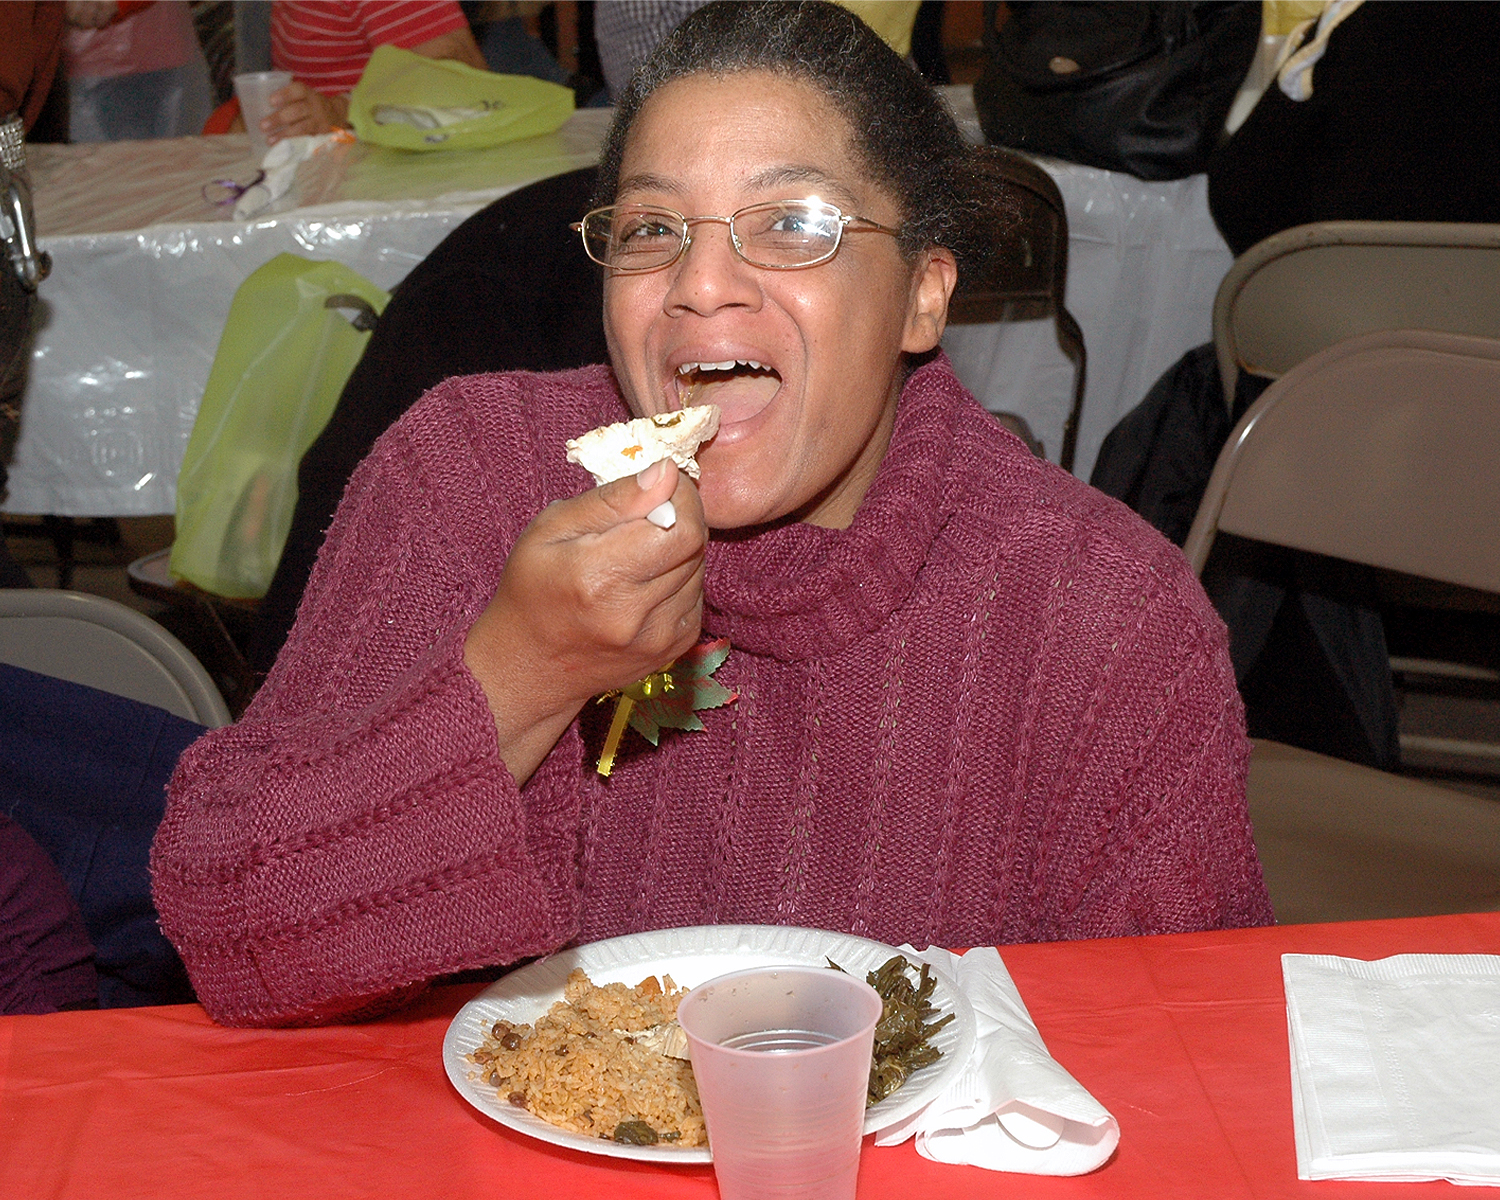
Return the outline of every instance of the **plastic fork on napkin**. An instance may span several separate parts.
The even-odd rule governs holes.
[[[1286,954],[1282,958],[1291,1060],[1293,1118],[1299,1178],[1407,1181],[1446,1179],[1454,1183],[1500,1185],[1500,956],[1406,954],[1370,962],[1332,956]]]
[[[1119,1141],[1118,1122],[1048,1052],[996,948],[975,948],[960,957],[936,946],[920,952],[904,945],[901,952],[951,974],[970,1001],[976,1016],[977,1036],[969,1064],[940,1096],[915,1115],[876,1133],[876,1145],[894,1145],[915,1134],[917,1152],[937,1162],[972,1165],[994,1170],[1064,1176],[1088,1173],[1107,1162]]]

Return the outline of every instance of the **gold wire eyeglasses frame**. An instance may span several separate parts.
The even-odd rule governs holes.
[[[749,265],[770,270],[796,270],[818,265],[832,259],[839,249],[844,232],[876,232],[899,237],[900,231],[865,218],[846,214],[833,205],[814,199],[770,201],[746,206],[727,216],[686,216],[671,209],[639,205],[610,205],[591,210],[581,221],[570,223],[570,228],[579,232],[588,258],[618,274],[640,274],[665,269],[678,261],[692,244],[691,226],[709,222],[727,225],[734,254]],[[781,254],[792,256],[791,260],[776,261],[754,256],[756,235],[742,236],[741,222],[749,216],[778,214],[800,215],[825,222],[824,237],[831,237],[830,245],[807,258],[795,258],[803,249],[795,243],[782,243]],[[613,234],[615,220],[631,217],[663,217],[662,232],[674,234],[677,245],[658,252],[667,256],[640,266],[621,266],[620,256],[610,259],[611,248],[618,246]]]

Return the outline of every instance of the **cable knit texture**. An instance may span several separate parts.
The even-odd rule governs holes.
[[[243,720],[199,740],[180,761],[152,858],[157,905],[208,1010],[229,1024],[293,1024],[352,1018],[398,1002],[434,976],[642,929],[719,922],[781,923],[848,931],[893,943],[963,945],[1170,932],[1272,921],[1244,805],[1247,741],[1222,627],[1179,552],[1127,510],[1031,454],[968,397],[942,357],[914,372],[903,393],[889,453],[852,526],[840,531],[793,524],[710,545],[704,627],[734,644],[717,677],[740,693],[737,703],[703,714],[707,732],[667,733],[655,750],[631,734],[608,781],[590,770],[607,726],[607,707],[589,705],[521,790],[502,763],[484,694],[461,660],[465,633],[489,600],[514,539],[546,503],[590,487],[586,473],[563,460],[565,439],[628,415],[608,369],[455,378],[434,389],[385,435],[349,485],[286,649]]]

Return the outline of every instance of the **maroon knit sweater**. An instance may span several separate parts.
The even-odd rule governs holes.
[[[484,694],[461,660],[465,633],[490,598],[513,540],[546,503],[590,487],[587,474],[564,460],[565,439],[627,415],[608,369],[455,378],[434,389],[383,437],[349,485],[285,650],[243,720],[202,737],[180,760],[153,855],[156,903],[206,1008],[224,1023],[293,1024],[351,1017],[392,1002],[434,976],[627,932],[716,921],[792,924],[854,932],[892,943],[970,945],[1244,926],[1272,921],[1243,799],[1248,745],[1222,627],[1180,553],[1126,509],[1031,455],[970,398],[942,357],[914,373],[903,392],[890,450],[853,524],[845,531],[793,525],[709,546],[704,627],[734,645],[717,678],[740,693],[735,704],[702,714],[707,732],[666,733],[655,750],[630,733],[611,779],[592,772],[609,713],[591,704],[519,792],[502,760]]]

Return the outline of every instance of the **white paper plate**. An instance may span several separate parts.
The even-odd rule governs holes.
[[[728,972],[762,966],[807,964],[825,966],[829,957],[851,973],[862,975],[900,951],[881,943],[846,934],[789,927],[726,925],[679,928],[619,937],[564,951],[508,974],[465,1005],[450,1024],[442,1046],[446,1072],[461,1096],[478,1110],[506,1126],[545,1142],[590,1153],[665,1163],[710,1163],[709,1149],[627,1145],[558,1128],[502,1099],[494,1088],[479,1082],[479,1070],[466,1058],[498,1019],[531,1024],[561,998],[568,973],[582,967],[596,984],[620,982],[633,986],[649,975],[670,974],[677,985],[689,988]],[[931,1039],[943,1055],[938,1061],[914,1073],[900,1090],[866,1111],[866,1134],[909,1117],[936,1097],[965,1065],[975,1044],[975,1019],[971,1006],[948,975],[933,968],[937,983],[931,1000],[941,1016],[952,1011],[956,1016]]]

